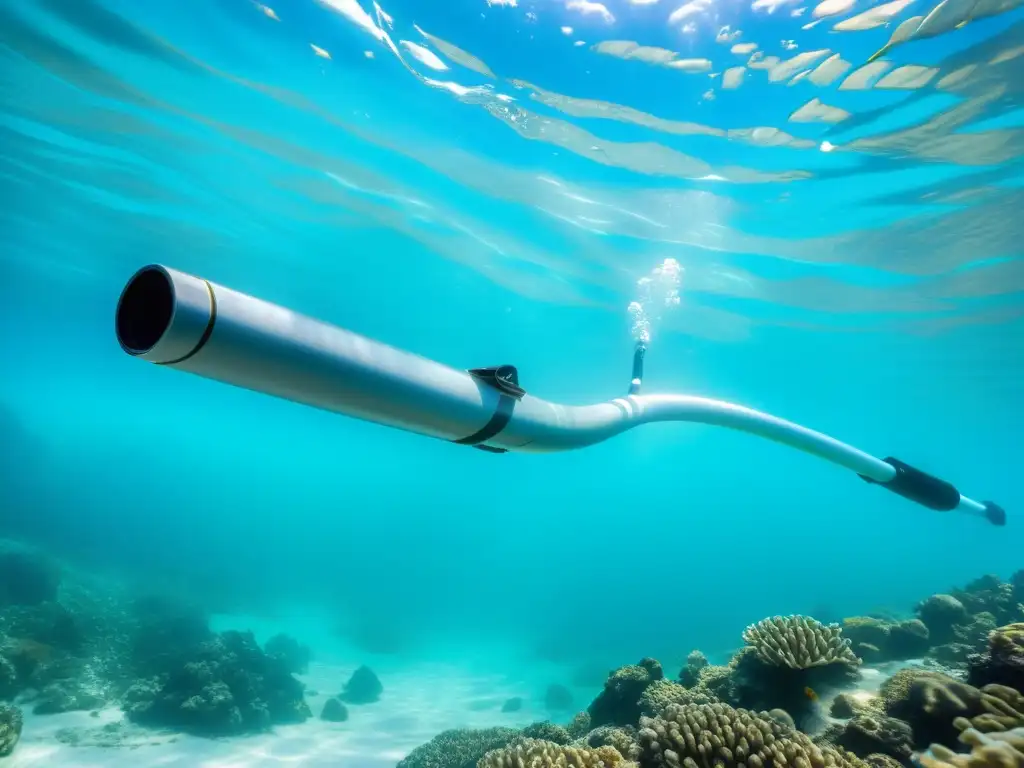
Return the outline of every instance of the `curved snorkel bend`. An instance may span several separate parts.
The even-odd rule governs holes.
[[[726,402],[692,396],[641,394],[645,345],[637,344],[628,396],[589,406],[563,406],[534,397],[521,388],[514,366],[458,370],[167,267],[150,264],[129,278],[118,303],[115,322],[118,341],[128,355],[225,383],[337,413],[493,452],[554,452],[593,445],[645,423],[670,421],[693,422],[730,428],[778,442],[851,470],[863,479],[934,510],[967,512],[1004,526],[1006,513],[994,502],[978,502],[962,495],[954,486],[891,457],[881,460],[821,433],[758,411]]]

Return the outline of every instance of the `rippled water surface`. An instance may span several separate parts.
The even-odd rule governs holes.
[[[7,0],[0,9],[4,222],[17,257],[35,259],[57,247],[50,224],[31,213],[38,195],[77,239],[129,226],[148,242],[182,242],[214,258],[243,237],[267,243],[266,259],[284,258],[271,239],[288,238],[295,253],[313,228],[383,227],[535,300],[622,308],[619,294],[660,255],[671,254],[683,264],[688,301],[672,321],[689,332],[721,340],[743,338],[759,325],[934,334],[964,325],[1011,325],[1022,313],[1021,97],[1024,80],[1024,28],[1016,0],[901,0],[875,5],[859,0],[826,0],[815,6],[791,0],[726,0],[494,1],[363,3],[352,0],[285,0],[273,6],[239,0],[136,3],[92,0]],[[124,269],[130,262],[94,255],[74,260],[80,270]]]

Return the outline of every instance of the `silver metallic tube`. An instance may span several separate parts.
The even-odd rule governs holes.
[[[150,362],[329,411],[491,451],[549,452],[578,448],[601,442],[641,424],[662,421],[694,422],[731,428],[778,442],[851,470],[865,479],[933,509],[956,510],[979,515],[1001,525],[1006,516],[997,505],[965,498],[952,486],[894,459],[882,460],[805,427],[731,403],[690,396],[637,394],[590,406],[557,405],[523,392],[512,369],[458,370],[164,266],[150,264],[131,276],[118,302],[115,322],[118,341],[126,353]]]

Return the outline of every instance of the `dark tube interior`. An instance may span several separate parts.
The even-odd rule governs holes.
[[[122,348],[130,354],[142,354],[153,348],[167,330],[173,316],[174,292],[170,279],[164,271],[156,267],[147,267],[136,273],[123,291],[116,313],[116,332]]]

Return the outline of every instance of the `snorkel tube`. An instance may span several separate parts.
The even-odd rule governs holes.
[[[652,422],[691,422],[725,427],[772,440],[846,468],[868,481],[933,510],[970,513],[1002,527],[1007,519],[1003,509],[991,501],[978,502],[961,494],[954,486],[890,456],[882,460],[806,427],[728,402],[676,394],[640,394],[646,345],[638,343],[634,351],[632,378],[627,396],[598,404],[583,406],[558,405],[529,394],[521,386],[514,366],[458,370],[185,273],[159,265],[140,268],[128,281],[117,304],[115,327],[120,347],[129,355],[156,364],[340,414],[496,453],[511,451],[541,453],[580,448],[602,442],[635,427]]]

